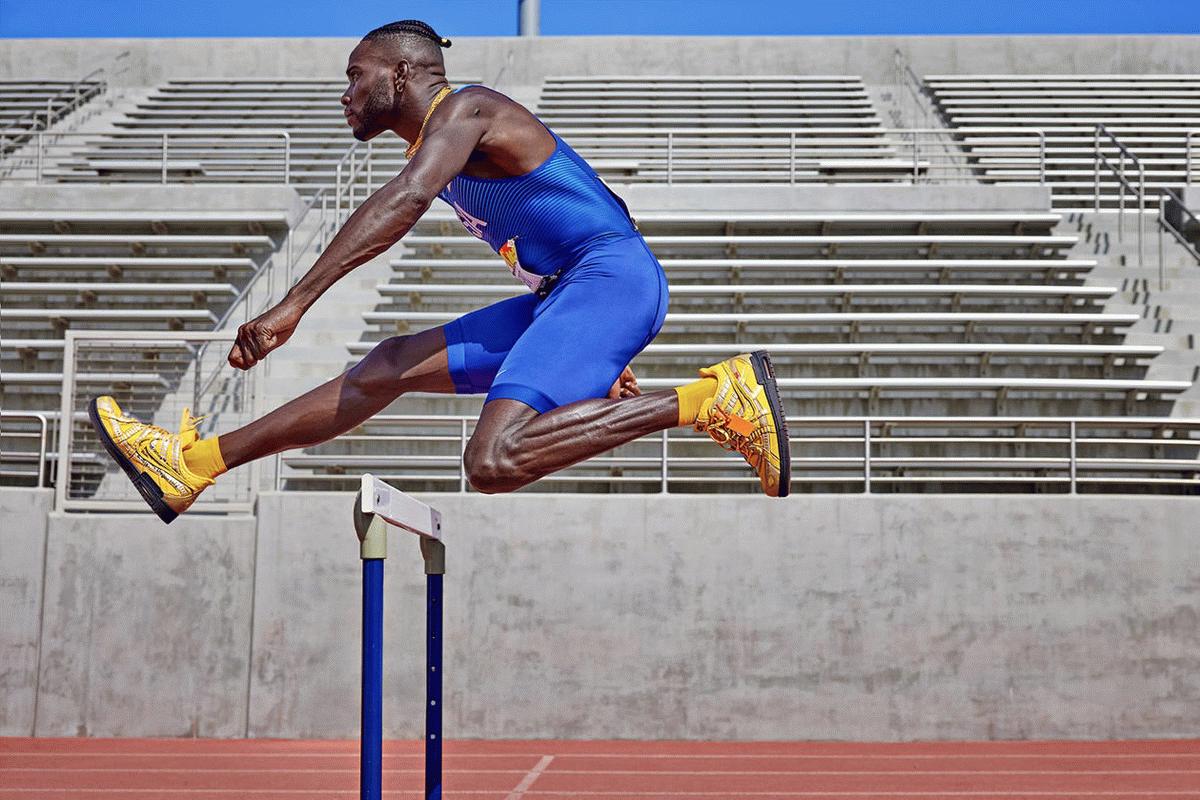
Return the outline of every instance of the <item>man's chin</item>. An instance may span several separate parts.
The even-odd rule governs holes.
[[[364,142],[368,141],[374,138],[382,132],[382,130],[373,130],[369,129],[364,126],[352,127],[352,134],[357,141]]]

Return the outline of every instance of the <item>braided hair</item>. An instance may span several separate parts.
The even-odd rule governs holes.
[[[363,37],[364,41],[393,36],[414,36],[429,40],[441,48],[448,48],[452,45],[450,40],[437,34],[431,26],[421,20],[401,20],[381,26],[369,32]]]

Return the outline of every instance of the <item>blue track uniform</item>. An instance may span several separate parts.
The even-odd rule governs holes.
[[[605,396],[624,367],[655,337],[662,325],[669,299],[664,271],[636,229],[623,202],[606,187],[592,168],[552,130],[557,147],[548,159],[526,175],[491,180],[458,174],[438,196],[452,206],[467,230],[490,245],[532,289],[543,276],[557,276],[546,297],[532,293],[502,301],[466,315],[444,326],[450,373],[459,394],[487,393],[487,399],[514,398],[542,412],[580,400]]]

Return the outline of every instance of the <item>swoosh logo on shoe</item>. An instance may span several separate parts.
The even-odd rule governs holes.
[[[149,445],[145,445],[138,448],[137,455],[144,463],[148,467],[169,484],[180,494],[190,494],[190,489],[171,473],[174,471],[173,467],[168,463]]]

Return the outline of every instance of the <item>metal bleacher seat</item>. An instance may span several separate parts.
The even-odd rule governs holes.
[[[88,138],[73,148],[73,155],[46,172],[51,178],[63,181],[143,182],[160,180],[163,172],[161,134],[171,131],[166,168],[170,178],[192,182],[279,182],[283,180],[283,147],[288,149],[288,179],[299,191],[312,192],[333,182],[336,165],[353,142],[338,99],[345,88],[345,81],[274,78],[239,79],[177,79],[161,84],[113,124],[114,130]],[[404,165],[404,143],[395,137],[382,137],[371,143],[374,169],[394,174]]]
[[[985,143],[972,129],[994,126],[1037,128],[1046,133],[1046,177],[1052,188],[1056,207],[1091,209],[1095,202],[1095,126],[1102,124],[1143,161],[1148,189],[1186,184],[1187,134],[1200,129],[1200,75],[1082,75],[930,75],[923,78],[945,120],[956,130],[979,175],[985,180],[1010,168],[1007,158],[996,155],[999,146]],[[1106,172],[1101,175],[1101,205],[1107,208],[1117,204],[1117,179]],[[1106,139],[1100,146],[1110,157],[1117,158],[1117,149]]]
[[[638,213],[639,226],[672,278],[671,309],[661,334],[633,363],[644,391],[689,381],[698,366],[744,350],[770,349],[794,428],[794,468],[799,485],[824,490],[859,490],[863,480],[862,429],[872,429],[875,486],[907,491],[953,491],[995,485],[1059,486],[1069,482],[1065,434],[1047,435],[1057,415],[1141,415],[1162,413],[1191,382],[1146,376],[1151,360],[1165,352],[1161,345],[1126,344],[1124,332],[1142,316],[1118,298],[1117,287],[1085,281],[1095,261],[1065,257],[1076,237],[1055,235],[1061,215],[1044,213],[764,212],[714,210]],[[479,399],[415,394],[342,437],[304,452],[282,456],[286,485],[295,489],[339,486],[358,469],[373,469],[409,487],[439,490],[466,488],[460,452],[473,427]],[[452,214],[434,210],[404,240],[390,280],[377,286],[381,303],[363,315],[369,329],[360,341],[346,343],[349,356],[361,357],[387,336],[416,332],[520,291],[497,258],[464,233]],[[754,489],[738,460],[714,452],[703,436],[677,431],[624,446],[550,478],[542,485],[584,491],[658,490],[669,484],[674,491],[746,491]],[[1144,441],[1135,416],[1129,428],[1093,434],[1072,474],[1098,488],[1149,480],[1173,487],[1187,486],[1200,444],[1191,432],[1163,431],[1167,446]],[[998,414],[1039,415],[1031,433],[1015,421],[1008,432]],[[901,436],[871,420],[893,415],[897,432],[911,419],[920,433]],[[670,476],[661,458],[671,451]]]
[[[110,210],[0,211],[0,373],[6,409],[53,415],[59,408],[63,377],[63,333],[69,329],[134,330],[211,330],[238,295],[255,268],[277,248],[287,234],[288,218],[280,212]],[[128,348],[94,353],[76,367],[76,379],[97,393],[106,392],[125,397],[132,391],[149,403],[165,394],[186,368],[186,358],[169,364],[148,349],[144,354]]]
[[[887,180],[912,174],[915,166],[886,134],[862,79],[856,76],[578,76],[545,78],[537,108],[538,114],[609,179],[620,182],[790,182],[810,180]]]
[[[0,158],[22,146],[35,131],[44,130],[105,90],[104,81],[96,80],[68,81],[27,79],[0,81]]]
[[[1141,318],[1138,313],[1104,310],[1116,287],[1080,284],[1093,262],[1062,258],[1077,238],[1052,234],[1059,215],[1036,213],[660,212],[638,215],[640,228],[672,277],[672,305],[660,336],[635,362],[647,388],[685,380],[698,361],[756,346],[775,351],[784,390],[797,410],[825,413],[831,391],[843,398],[845,409],[901,409],[912,396],[952,409],[963,396],[962,408],[983,409],[978,399],[987,396],[1001,405],[1043,410],[1068,397],[1090,397],[1100,407],[1127,409],[1131,401],[1182,392],[1188,382],[1144,381],[1145,366],[1162,348],[1123,345],[1123,331]],[[355,356],[367,352],[380,338],[440,324],[468,310],[519,292],[499,262],[444,215],[430,214],[405,242],[405,255],[393,261],[394,281],[378,286],[382,305],[363,315],[375,332],[349,348]]]

